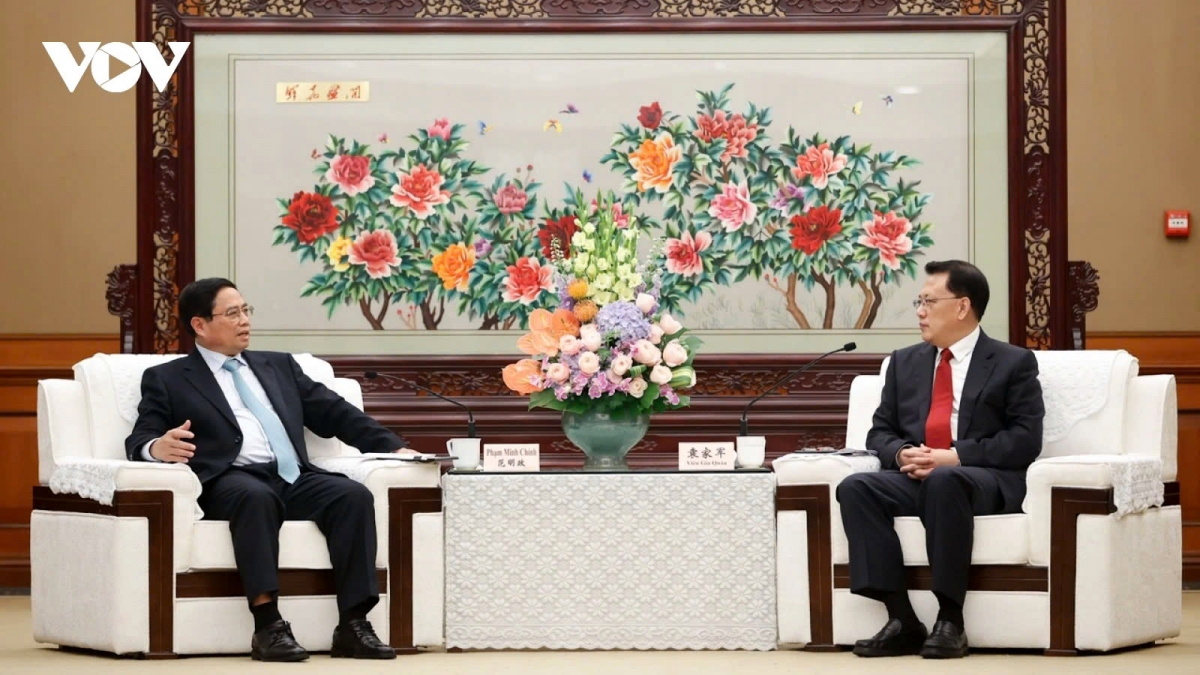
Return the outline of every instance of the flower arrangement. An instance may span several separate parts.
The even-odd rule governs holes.
[[[559,304],[553,312],[543,308],[531,312],[528,333],[518,340],[518,348],[529,357],[503,368],[504,381],[511,390],[530,396],[530,408],[547,408],[575,414],[602,413],[613,419],[636,418],[687,406],[690,398],[678,393],[695,385],[694,357],[701,342],[660,306],[661,276],[654,251],[639,262],[639,223],[611,193],[601,194],[588,205],[577,192],[575,218],[545,243],[550,247]]]

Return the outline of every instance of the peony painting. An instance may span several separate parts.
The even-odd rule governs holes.
[[[634,219],[656,239],[651,254],[662,271],[659,300],[664,311],[683,318],[720,294],[745,295],[764,283],[787,329],[873,329],[891,288],[914,278],[938,235],[938,224],[925,214],[934,194],[923,187],[918,156],[847,135],[828,135],[780,122],[770,102],[739,99],[736,81],[714,90],[695,90],[695,106],[681,109],[664,100],[629,100],[626,119],[615,123],[606,153],[593,159],[595,167],[553,186],[538,180],[539,168],[531,163],[506,171],[474,156],[473,145],[491,132],[486,122],[431,115],[427,124],[402,134],[353,139],[333,134],[310,157],[314,180],[277,197],[278,217],[270,243],[294,253],[296,262],[316,270],[296,294],[321,306],[330,318],[342,312],[355,313],[373,330],[440,330],[450,315],[460,318],[455,326],[486,330],[523,329],[534,310],[555,308],[558,298],[552,260],[572,258],[582,191],[603,171],[616,183],[614,213],[619,222]],[[543,122],[543,134],[562,134],[563,120],[556,116]],[[556,113],[565,119],[582,113],[570,103]],[[838,311],[843,305],[857,308],[853,314]]]
[[[271,348],[312,350],[317,353],[509,354],[536,312],[562,306],[561,270],[580,262],[578,215],[596,199],[612,203],[614,223],[640,232],[637,255],[656,271],[656,310],[679,320],[714,353],[820,352],[854,339],[863,350],[885,351],[919,339],[912,307],[927,261],[957,258],[976,262],[1007,298],[1008,232],[1006,49],[1003,36],[730,34],[715,35],[579,34],[565,42],[552,35],[482,35],[210,36],[196,63],[196,88],[205,95],[196,113],[196,272],[230,277],[256,306],[256,339]],[[362,84],[367,100],[345,100],[336,84]],[[987,313],[987,330],[1006,333],[1007,313]],[[609,273],[586,258],[583,273],[597,281]],[[278,100],[292,86],[309,93],[300,100]]]

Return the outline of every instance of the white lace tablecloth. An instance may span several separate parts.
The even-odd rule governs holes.
[[[443,480],[445,519],[446,647],[470,649],[776,649],[776,626],[774,476],[767,472],[699,473],[566,473],[446,475]]]

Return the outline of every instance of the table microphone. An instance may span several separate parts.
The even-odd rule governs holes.
[[[853,342],[849,342],[839,348],[824,354],[788,374],[774,384],[761,394],[750,401],[745,408],[740,419],[740,436],[748,436],[748,424],[747,415],[751,406],[758,401],[777,390],[781,386],[827,357],[840,352],[850,352],[855,350],[857,345]]]
[[[366,379],[372,379],[383,378],[399,382],[407,385],[415,389],[426,392],[442,400],[449,402],[466,410],[468,418],[468,427],[467,438],[475,438],[475,422],[471,409],[466,405],[460,402],[440,394],[426,387],[402,378],[391,375],[381,375],[374,371],[365,371],[364,375]]]

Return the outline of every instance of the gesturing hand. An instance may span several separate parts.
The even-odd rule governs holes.
[[[172,463],[187,463],[194,454],[195,446],[183,439],[189,439],[195,436],[190,430],[190,419],[182,425],[167,432],[152,445],[150,449],[151,456],[161,461]]]

